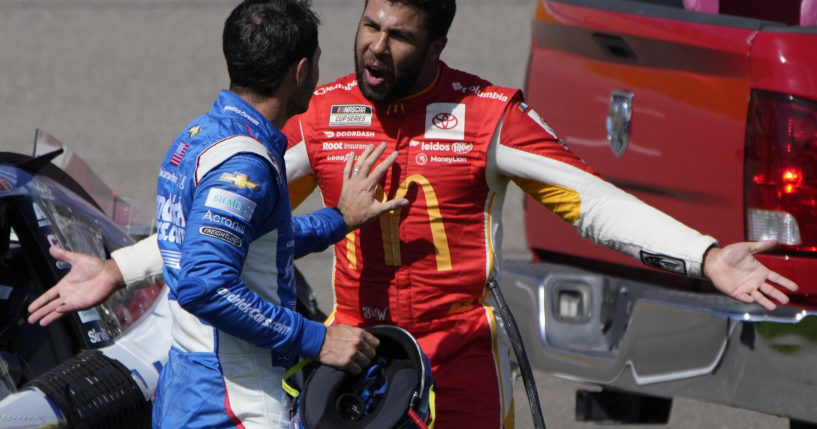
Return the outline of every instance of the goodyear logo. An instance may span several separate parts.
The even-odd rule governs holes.
[[[372,122],[373,110],[372,106],[366,105],[331,105],[329,126],[370,126]]]

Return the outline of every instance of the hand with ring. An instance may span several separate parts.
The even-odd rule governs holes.
[[[381,143],[376,149],[374,145],[369,145],[355,161],[355,152],[348,153],[343,175],[344,180],[337,206],[343,216],[349,231],[356,229],[385,213],[399,208],[408,205],[408,201],[404,198],[381,202],[375,195],[375,191],[380,181],[399,155],[395,151],[373,169],[374,164],[386,149],[386,143]]]

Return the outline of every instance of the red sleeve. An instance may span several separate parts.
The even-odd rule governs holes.
[[[541,118],[535,110],[523,101],[521,95],[517,95],[508,103],[503,117],[500,137],[499,141],[501,145],[505,146],[566,163],[590,173],[598,175],[593,169],[571,151],[567,147],[557,136],[555,131]]]

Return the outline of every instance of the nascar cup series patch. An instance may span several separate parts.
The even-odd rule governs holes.
[[[370,126],[372,123],[373,110],[372,106],[366,105],[332,105],[331,107],[329,123],[330,126]]]

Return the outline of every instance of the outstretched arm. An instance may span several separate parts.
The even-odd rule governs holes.
[[[747,242],[733,243],[723,248],[711,247],[704,256],[704,273],[721,292],[735,299],[749,303],[758,303],[770,311],[775,309],[776,305],[771,299],[783,304],[789,303],[789,298],[782,292],[775,285],[793,292],[799,288],[796,283],[767,268],[755,258],[754,254],[759,253],[773,249],[777,243],[774,239],[760,242]]]

